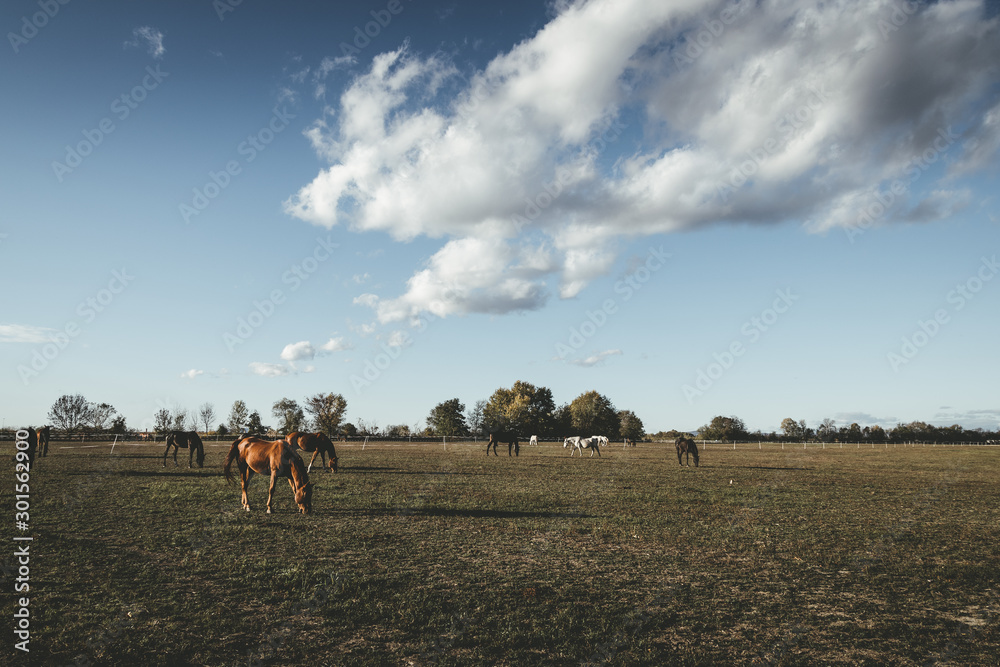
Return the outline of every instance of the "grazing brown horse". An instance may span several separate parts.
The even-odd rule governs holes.
[[[683,437],[676,438],[675,444],[679,465],[685,465],[682,461],[683,454],[688,462],[687,465],[690,466],[689,456],[693,456],[696,468],[699,464],[699,454],[695,442],[691,439]]]
[[[285,440],[291,445],[307,452],[312,452],[312,457],[306,471],[311,473],[311,467],[317,455],[321,456],[322,467],[326,470],[326,455],[330,456],[330,472],[338,472],[338,458],[333,444],[329,437],[322,433],[293,432],[285,436]]]
[[[511,432],[498,431],[489,433],[489,438],[486,450],[487,456],[489,455],[491,446],[492,446],[494,455],[498,456],[496,449],[498,444],[504,442],[508,443],[508,454],[510,457],[512,449],[515,457],[519,455],[519,438],[515,433]]]
[[[37,453],[43,457],[47,456],[48,447],[50,439],[50,426],[46,425],[38,429],[36,433],[37,439]]]
[[[247,437],[234,440],[224,464],[224,474],[228,483],[234,482],[231,470],[232,463],[236,461],[240,472],[242,495],[242,505],[249,513],[250,509],[247,493],[250,480],[254,472],[263,475],[270,474],[270,483],[266,508],[267,513],[272,513],[272,500],[274,488],[279,477],[287,478],[294,494],[295,500],[301,513],[306,514],[312,510],[311,498],[313,485],[309,481],[305,464],[292,446],[284,440],[268,441],[253,437]]]
[[[166,466],[167,457],[171,447],[175,448],[173,458],[177,467],[177,454],[178,448],[190,448],[189,457],[189,468],[192,467],[192,462],[197,452],[197,462],[199,468],[203,467],[203,463],[205,457],[203,444],[197,432],[171,431],[166,437],[166,448],[163,457],[163,466]]]

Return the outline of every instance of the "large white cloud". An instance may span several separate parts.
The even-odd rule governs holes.
[[[878,191],[900,181],[904,190],[878,222],[938,219],[969,203],[968,189],[940,182],[996,165],[998,142],[997,80],[1000,46],[997,18],[986,19],[982,1],[956,0],[920,5],[887,0],[767,0],[760,2],[595,0],[559,3],[559,14],[543,29],[464,80],[446,59],[411,55],[406,46],[382,55],[342,93],[339,104],[307,131],[316,151],[332,164],[285,203],[288,213],[322,226],[346,223],[355,231],[382,230],[403,241],[422,235],[444,239],[441,249],[409,279],[405,293],[392,299],[365,294],[359,302],[374,307],[381,321],[402,320],[424,310],[438,315],[507,312],[541,307],[550,292],[548,281],[558,275],[558,295],[570,298],[613,266],[617,239],[662,233],[721,222],[798,222],[815,231],[855,225]]]

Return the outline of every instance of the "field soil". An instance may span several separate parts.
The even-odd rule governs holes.
[[[268,480],[256,476],[250,491],[253,512],[241,510],[239,487],[227,485],[220,472],[229,443],[207,442],[205,468],[187,469],[187,452],[162,467],[162,445],[55,442],[30,474],[30,527],[17,530],[13,479],[0,486],[2,501],[9,509],[5,555],[0,556],[5,589],[13,592],[18,569],[13,536],[30,536],[30,592],[7,595],[8,631],[0,662],[43,665],[790,665],[997,665],[1000,648],[1000,447],[824,448],[767,444],[703,449],[700,468],[679,466],[671,444],[610,445],[598,456],[571,457],[557,442],[522,448],[518,458],[485,456],[483,443],[338,445],[340,473],[312,470],[314,513],[298,515],[287,481],[278,480],[272,515],[263,513]],[[30,655],[13,649],[14,599],[30,597]],[[14,447],[7,442],[0,452],[9,460]]]

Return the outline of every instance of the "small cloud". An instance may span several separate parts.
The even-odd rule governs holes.
[[[160,59],[165,55],[165,48],[163,45],[164,34],[159,30],[149,26],[142,26],[133,30],[133,39],[124,43],[125,48],[138,48],[145,44],[149,53],[153,58]]]
[[[281,359],[288,361],[296,361],[304,359],[312,359],[316,356],[316,351],[309,341],[301,341],[296,343],[286,345],[280,355]]]
[[[360,285],[366,282],[370,279],[370,274],[366,272],[362,274],[356,274],[352,277],[352,281],[356,284]]]
[[[327,343],[323,344],[320,348],[322,351],[331,352],[344,351],[354,349],[354,345],[344,337],[331,337]]]
[[[291,374],[291,369],[285,365],[260,362],[253,362],[248,365],[252,373],[265,377],[276,377]]]
[[[41,343],[50,342],[56,330],[44,327],[11,324],[13,325],[0,325],[0,343]]]
[[[599,364],[609,357],[623,354],[619,348],[596,353],[584,359],[570,360],[567,362],[582,367],[591,367]]]
[[[193,379],[196,377],[204,374],[204,370],[193,369],[184,372],[179,376],[187,379]]]

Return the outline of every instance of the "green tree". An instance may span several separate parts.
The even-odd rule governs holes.
[[[469,431],[474,434],[482,434],[484,431],[484,416],[485,408],[487,404],[486,400],[480,399],[474,405],[467,410],[465,417]]]
[[[113,433],[123,435],[127,432],[126,420],[124,416],[120,415],[113,419],[109,430]]]
[[[332,438],[338,435],[339,428],[347,408],[347,400],[340,394],[329,393],[325,394],[320,393],[306,399],[304,407],[305,411],[312,415],[313,424],[317,430]]]
[[[627,410],[618,411],[619,425],[619,436],[622,438],[629,438],[633,440],[641,440],[645,435],[644,427],[641,420],[634,412]]]
[[[89,403],[87,409],[86,421],[97,431],[104,431],[107,426],[109,421],[118,412],[115,408],[109,404],[105,403],[95,404],[97,403]]]
[[[618,413],[610,399],[595,391],[590,391],[580,395],[570,403],[569,410],[571,416],[573,432],[577,435],[588,437],[592,435],[603,435],[613,439],[618,439],[620,427]]]
[[[294,432],[306,429],[306,418],[303,410],[294,399],[283,398],[272,405],[272,413],[275,418],[279,420],[278,432],[284,435]]]
[[[735,416],[715,416],[708,426],[704,426],[700,429],[700,433],[703,438],[709,440],[727,440],[731,441],[741,439],[745,439],[747,436],[745,423],[739,418]]]
[[[555,406],[550,388],[536,387],[530,383],[518,381],[510,389],[502,388],[497,389],[484,406],[483,413],[484,427],[490,430],[510,430],[525,435],[549,434],[553,429]]]
[[[247,429],[248,435],[260,436],[266,434],[267,428],[261,423],[261,419],[258,411],[254,411],[248,416]]]
[[[433,434],[437,436],[458,436],[465,435],[468,431],[463,413],[466,408],[457,397],[441,403],[432,409],[426,421]]]
[[[820,440],[825,441],[831,440],[837,435],[837,429],[834,420],[825,417],[822,421],[816,432]]]
[[[225,437],[229,434],[229,430],[224,423],[220,423],[216,430],[216,434],[221,437]]]
[[[803,429],[800,423],[791,418],[785,418],[781,423],[781,427],[785,437],[790,440],[800,440],[803,435]]]
[[[170,412],[164,408],[160,408],[154,415],[154,431],[159,435],[171,430],[171,424],[172,422]]]
[[[240,400],[236,400],[231,409],[228,420],[228,427],[230,432],[237,434],[243,433],[245,429],[249,415],[247,407],[244,401]]]

